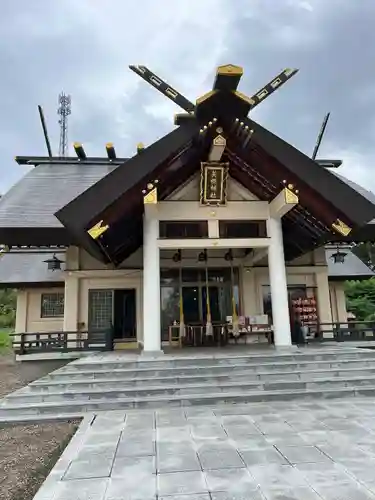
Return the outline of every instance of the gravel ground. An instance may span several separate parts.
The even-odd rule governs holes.
[[[0,427],[0,500],[31,500],[34,496],[79,425],[78,421],[21,425],[9,425]],[[12,355],[0,356],[0,397],[5,395],[50,372],[64,365],[67,361],[15,362]]]

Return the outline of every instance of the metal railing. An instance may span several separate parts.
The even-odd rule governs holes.
[[[12,346],[16,354],[46,353],[51,352],[93,351],[113,350],[113,335],[111,330],[101,331],[102,332],[94,331],[79,331],[71,332],[67,331],[49,332],[40,332],[32,333],[30,332],[16,333],[11,334],[13,338]]]

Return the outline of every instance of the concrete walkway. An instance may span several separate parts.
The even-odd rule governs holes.
[[[103,412],[85,418],[77,433],[36,496],[35,500],[286,500],[356,500],[375,499],[375,403],[368,399],[352,399],[305,403],[280,403],[224,406],[212,408],[170,409],[153,411]]]

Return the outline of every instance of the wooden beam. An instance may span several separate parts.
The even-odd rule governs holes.
[[[262,249],[258,249],[254,251],[250,254],[244,259],[243,264],[245,266],[253,266],[268,255],[268,248],[264,248]]]
[[[220,161],[225,149],[226,145],[226,139],[220,134],[213,139],[213,140],[208,157],[208,161],[211,162],[218,162]]]
[[[80,160],[86,160],[87,157],[84,149],[82,144],[77,142],[75,142],[74,145],[74,149],[77,156]]]
[[[115,149],[113,143],[107,143],[106,145],[106,149],[107,155],[110,160],[115,160],[116,158],[116,154]]]
[[[298,195],[296,194],[290,189],[286,186],[272,201],[269,206],[270,212],[270,216],[280,218],[282,217],[298,204],[299,200]]]
[[[241,78],[243,74],[243,68],[232,64],[228,64],[226,65],[222,65],[217,68],[216,76],[213,87],[213,90],[228,91],[235,91],[237,88]]]
[[[158,239],[158,245],[160,249],[212,249],[219,248],[217,249],[244,248],[264,248],[269,246],[269,238],[219,238],[217,239],[203,238],[197,239]]]
[[[269,205],[267,201],[228,201],[226,206],[213,207],[201,206],[198,201],[162,201],[153,207],[155,216],[160,220],[164,221],[211,220],[266,220],[269,216]]]

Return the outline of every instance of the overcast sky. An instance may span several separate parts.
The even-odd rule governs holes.
[[[301,72],[254,111],[254,119],[310,155],[325,112],[331,111],[331,118],[319,156],[341,158],[345,162],[339,172],[375,192],[375,80],[375,0],[68,0],[1,0],[0,32],[1,100],[0,127],[0,192],[4,192],[27,171],[13,161],[14,155],[40,155],[46,153],[37,110],[37,104],[43,105],[54,152],[58,150],[57,96],[62,89],[72,95],[72,114],[69,120],[69,143],[81,141],[89,155],[105,155],[105,142],[114,141],[118,155],[133,155],[138,142],[150,143],[173,128],[173,114],[180,110],[128,69],[128,64],[144,64],[192,100],[211,88],[216,66],[231,63],[245,67],[240,90],[251,95],[285,67],[297,67]]]

